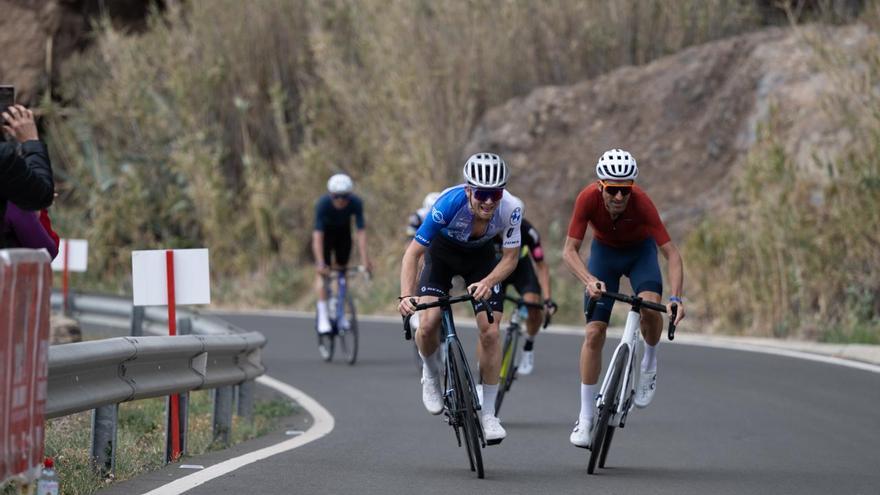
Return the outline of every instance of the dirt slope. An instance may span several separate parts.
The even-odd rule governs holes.
[[[732,180],[756,136],[758,125],[766,120],[772,109],[782,120],[783,144],[802,164],[832,157],[850,141],[822,110],[823,101],[835,91],[831,78],[816,68],[811,49],[794,30],[775,28],[692,48],[642,67],[622,68],[598,78],[567,87],[545,87],[489,111],[465,149],[468,153],[482,149],[499,151],[513,168],[511,190],[527,201],[527,216],[542,224],[556,220],[563,233],[577,192],[595,178],[594,165],[600,153],[615,146],[632,151],[640,164],[640,181],[657,203],[675,239],[680,241],[697,219],[709,209],[722,208],[728,203]],[[871,34],[861,26],[837,28],[807,27],[805,33],[822,38],[822,43],[846,50]]]

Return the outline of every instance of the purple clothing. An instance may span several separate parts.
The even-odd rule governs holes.
[[[7,239],[12,239],[16,240],[19,247],[35,249],[45,248],[49,253],[53,260],[58,254],[58,248],[54,241],[40,222],[36,212],[23,210],[18,207],[12,202],[7,202],[4,223],[4,233]]]

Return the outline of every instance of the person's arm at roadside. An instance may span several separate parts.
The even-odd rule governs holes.
[[[54,198],[54,183],[51,165],[46,147],[39,139],[32,112],[19,104],[0,114],[0,120],[3,124],[3,131],[14,137],[21,147],[23,156],[19,156],[15,145],[8,143],[0,143],[0,197],[6,198],[25,210],[38,210],[50,206]]]
[[[39,218],[37,213],[20,209],[13,203],[7,202],[5,219],[10,227],[11,227],[20,246],[25,248],[36,249],[45,248],[49,253],[53,260],[58,254],[58,246],[40,222]]]

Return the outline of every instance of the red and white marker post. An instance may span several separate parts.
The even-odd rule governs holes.
[[[188,249],[186,250],[156,250],[132,252],[133,287],[134,306],[167,306],[168,314],[168,334],[172,336],[177,335],[176,305],[181,304],[210,304],[209,254],[207,249]],[[185,424],[185,406],[181,408],[181,398],[186,403],[187,394],[172,394],[168,401],[169,430],[167,460],[170,462],[178,460],[184,451],[181,439],[181,424]]]
[[[58,254],[52,262],[52,267],[53,271],[62,271],[63,302],[62,309],[64,314],[67,315],[71,307],[70,300],[70,287],[69,280],[71,271],[76,272],[83,272],[87,271],[88,252],[88,241],[83,239],[69,239],[65,238],[60,241]]]

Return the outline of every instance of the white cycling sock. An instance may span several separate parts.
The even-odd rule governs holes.
[[[442,363],[440,348],[438,347],[432,355],[426,357],[420,350],[419,354],[424,364],[423,369],[423,376],[426,378],[436,378],[440,373],[440,367]]]
[[[581,408],[579,416],[579,422],[582,424],[586,424],[591,420],[594,415],[594,410],[598,384],[584,384],[582,383],[580,388],[581,396]]]
[[[657,359],[656,352],[658,344],[653,346],[645,344],[645,352],[641,364],[641,369],[647,371],[656,371],[657,365]]]
[[[328,315],[328,309],[327,302],[319,300],[317,303],[318,318],[325,321],[329,320]]]
[[[481,411],[482,415],[486,415],[495,416],[495,403],[499,385],[489,385],[484,383],[482,384],[483,394],[483,402]]]

